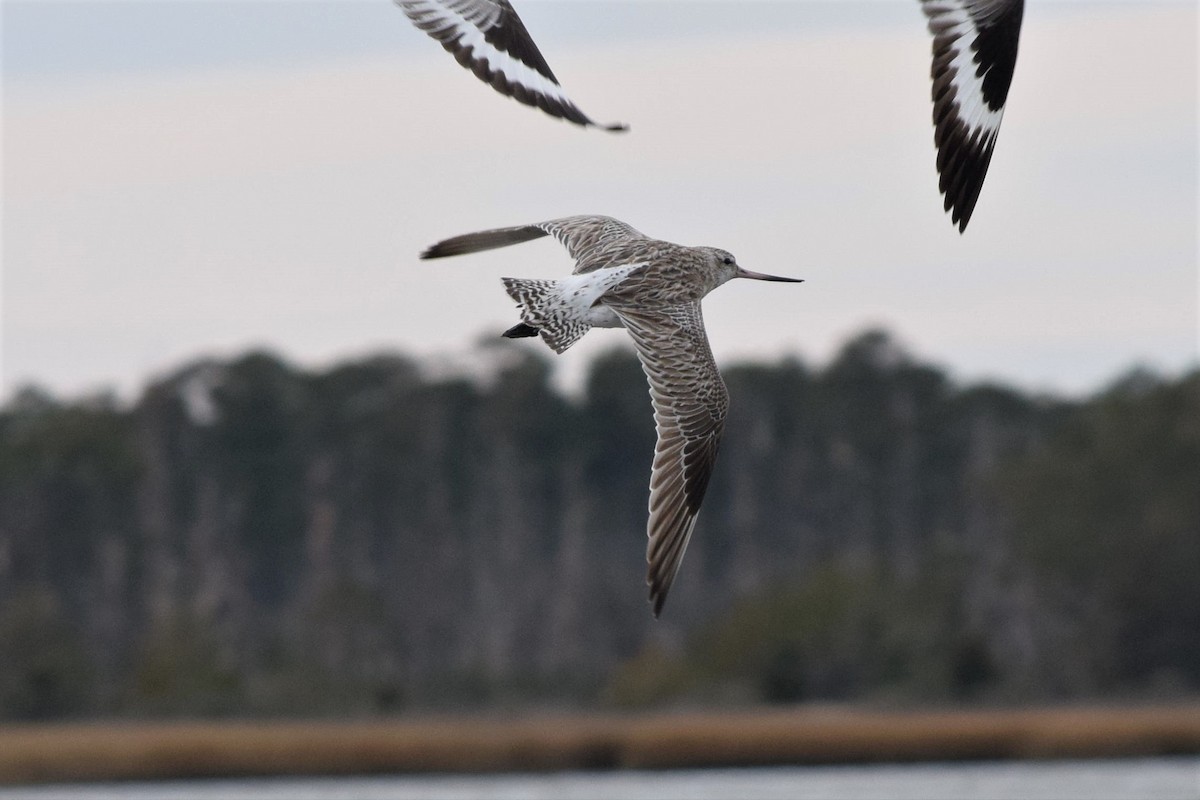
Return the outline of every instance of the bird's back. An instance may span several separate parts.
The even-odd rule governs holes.
[[[686,247],[659,240],[649,240],[639,251],[641,255],[631,260],[648,262],[646,267],[631,274],[604,297],[628,304],[634,304],[646,309],[675,306],[698,302],[713,288],[706,266],[706,260],[698,248]]]

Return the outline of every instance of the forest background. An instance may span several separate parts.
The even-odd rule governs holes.
[[[481,350],[495,368],[488,378],[447,377],[395,352],[307,371],[265,352],[192,363],[153,383],[131,404],[103,395],[64,401],[28,387],[0,412],[0,713],[7,720],[94,717],[356,716],[442,710],[664,707],[810,701],[861,701],[894,705],[1180,698],[1200,691],[1200,595],[1195,586],[1200,548],[1200,372],[1166,376],[1135,369],[1081,400],[1031,394],[997,384],[957,385],[941,369],[912,357],[883,331],[856,336],[822,369],[794,358],[726,367],[732,403],[723,452],[692,544],[661,621],[650,616],[643,585],[646,482],[654,435],[644,377],[631,351],[615,349],[591,363],[580,395],[555,388],[548,357],[502,340]]]

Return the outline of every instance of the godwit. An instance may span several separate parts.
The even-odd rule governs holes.
[[[922,6],[933,38],[931,80],[940,192],[944,195],[944,206],[961,232],[965,231],[980,193],[992,156],[1014,71],[1025,0],[922,0]]]
[[[628,130],[624,123],[598,124],[588,117],[568,98],[516,12],[507,0],[394,0],[417,27],[439,42],[458,62],[496,90],[525,104],[538,107],[549,114],[586,127],[591,126],[614,132]]]
[[[920,0],[933,38],[932,93],[939,188],[944,197],[944,207],[961,232],[965,231],[979,196],[991,160],[1014,71],[1025,0]],[[394,0],[415,25],[440,42],[464,66],[501,93],[575,123],[615,131],[628,130],[624,123],[600,124],[590,119],[567,97],[509,0]]]
[[[430,246],[420,256],[427,259],[477,252],[554,235],[577,262],[572,275],[562,280],[501,279],[508,293],[517,303],[522,321],[503,335],[513,338],[539,335],[555,352],[562,353],[593,327],[624,327],[629,331],[649,384],[657,433],[650,485],[647,555],[649,598],[658,617],[691,535],[715,463],[728,405],[728,393],[717,368],[702,323],[701,298],[733,277],[796,283],[801,280],[750,272],[739,267],[730,252],[710,247],[687,247],[647,237],[622,221],[602,216],[574,216],[530,225],[496,229],[454,237]]]

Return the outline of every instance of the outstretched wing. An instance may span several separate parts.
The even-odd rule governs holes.
[[[626,251],[628,245],[647,240],[646,236],[624,222],[607,216],[591,215],[578,215],[549,221],[541,224],[541,228],[554,235],[576,261],[575,274],[590,272],[600,268],[618,265],[633,258],[633,254]]]
[[[639,240],[646,240],[645,236],[625,223],[610,217],[594,215],[579,215],[528,225],[495,229],[453,237],[434,244],[421,253],[421,259],[432,259],[493,249],[552,235],[561,242],[577,263],[575,273],[589,272],[601,267],[616,265],[624,255],[624,245]]]
[[[945,199],[944,206],[961,231],[965,230],[977,201],[991,160],[1014,71],[1025,0],[921,0],[933,40],[931,78],[939,187]]]
[[[440,43],[458,62],[496,90],[525,104],[541,108],[545,112],[583,126],[595,126],[611,131],[627,130],[624,124],[598,124],[585,115],[567,96],[520,19],[507,0],[396,0],[397,4],[415,25]]]
[[[608,303],[630,332],[649,383],[658,438],[653,462],[650,489],[647,557],[649,594],[655,616],[659,615],[690,539],[715,464],[728,407],[728,393],[714,361],[706,336],[699,303],[647,310],[616,302]]]

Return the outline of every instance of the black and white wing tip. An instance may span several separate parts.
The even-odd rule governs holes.
[[[961,231],[965,231],[979,196],[992,156],[1014,71],[1018,47],[1024,0],[920,0],[933,38],[931,77],[939,189],[945,198],[944,207]]]
[[[585,127],[594,127],[613,132],[627,131],[629,127],[622,123],[597,123],[582,112],[565,93],[522,22],[507,0],[394,0],[415,25],[439,42],[459,63],[497,91],[527,105],[539,108],[548,114]]]

